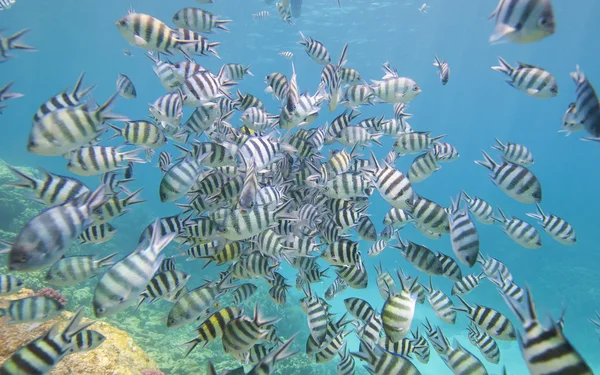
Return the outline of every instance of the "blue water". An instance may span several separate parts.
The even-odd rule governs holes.
[[[600,178],[595,162],[599,155],[598,144],[579,142],[580,132],[566,138],[559,132],[563,112],[574,99],[574,84],[569,76],[578,63],[592,84],[600,88],[598,43],[600,3],[592,0],[553,0],[557,24],[557,34],[534,44],[520,45],[510,43],[491,46],[488,42],[494,23],[487,20],[497,1],[431,0],[427,14],[418,11],[422,1],[393,1],[344,0],[340,10],[334,0],[304,0],[303,16],[291,27],[279,20],[275,8],[259,0],[217,0],[204,8],[231,21],[229,34],[221,31],[208,37],[223,44],[218,49],[222,61],[211,56],[196,59],[199,63],[216,73],[223,63],[251,64],[254,75],[241,81],[238,88],[261,98],[270,113],[279,113],[279,104],[264,92],[264,76],[275,71],[291,75],[291,64],[276,54],[284,50],[293,51],[300,90],[316,91],[322,67],[311,60],[296,42],[300,40],[299,31],[324,43],[336,61],[344,43],[349,42],[348,66],[358,70],[365,79],[380,79],[382,62],[390,61],[400,74],[415,79],[424,92],[411,102],[407,111],[414,115],[409,121],[414,130],[430,130],[434,135],[447,134],[446,141],[455,145],[461,155],[458,161],[443,165],[441,170],[415,187],[418,193],[445,206],[463,189],[500,207],[508,214],[524,218],[526,212],[535,212],[535,207],[513,201],[490,182],[487,170],[472,162],[481,159],[481,148],[489,152],[495,138],[524,144],[534,153],[535,163],[531,168],[543,184],[543,209],[567,219],[576,229],[578,241],[574,247],[561,245],[542,232],[543,248],[531,251],[517,246],[496,226],[478,225],[483,253],[500,259],[509,267],[518,283],[530,285],[541,320],[548,323],[547,316],[559,317],[562,303],[567,307],[565,334],[594,369],[600,368],[597,355],[598,335],[588,321],[600,307],[600,286],[597,220],[600,208],[596,191]],[[113,24],[126,13],[129,1],[50,1],[18,0],[12,9],[0,13],[0,27],[7,30],[5,36],[27,27],[33,30],[23,39],[40,50],[33,53],[14,51],[15,59],[0,66],[0,86],[14,80],[13,91],[25,94],[24,98],[7,101],[8,107],[0,118],[0,157],[10,164],[43,167],[55,173],[68,174],[62,157],[42,157],[27,153],[25,147],[33,113],[44,100],[67,88],[72,88],[81,72],[86,72],[84,87],[96,83],[92,98],[101,103],[113,93],[118,72],[128,75],[136,85],[138,96],[135,100],[119,99],[114,112],[138,119],[147,116],[148,105],[165,92],[141,49],[128,45]],[[545,100],[532,98],[508,86],[503,75],[490,69],[499,55],[512,64],[520,61],[541,66],[555,75],[559,85],[559,97]],[[126,249],[134,249],[140,231],[155,217],[177,214],[178,208],[172,204],[161,204],[158,198],[159,170],[153,164],[137,165],[132,190],[144,186],[143,197],[150,202],[135,208],[145,220],[127,222],[136,230],[119,233],[115,239]],[[379,308],[384,304],[376,288],[373,266],[381,261],[390,269],[400,265],[412,275],[419,274],[393,249],[388,249],[376,259],[365,259],[370,275],[368,290],[348,290],[333,301],[334,311],[344,311],[343,299],[352,296],[363,297]],[[183,6],[196,6],[195,1],[130,1],[135,11],[152,15],[170,24],[171,16]],[[469,302],[489,305],[513,317],[490,283],[486,282],[466,298]],[[502,360],[511,374],[528,374],[516,342],[501,344]],[[452,252],[447,236],[438,241],[428,240],[411,227],[402,231],[403,237],[448,254]],[[467,320],[463,315],[455,326],[442,325],[445,332],[478,355],[466,338]],[[432,64],[434,54],[449,61],[452,74],[448,86],[442,86]],[[380,232],[382,215],[390,208],[375,192],[369,211]],[[450,374],[434,352],[429,366],[418,365],[423,374]],[[388,119],[393,116],[391,104],[360,108],[364,118],[384,114]],[[341,107],[332,115],[325,105],[315,126],[331,120],[341,112]],[[416,323],[434,314],[428,305],[418,305]],[[386,139],[384,146],[372,149],[382,159],[389,150],[393,140]],[[407,171],[414,157],[406,156],[396,164],[400,170]],[[255,22],[251,14],[268,9],[272,17]],[[199,263],[190,285],[198,285],[202,276]],[[449,293],[451,284],[438,278],[435,283]],[[502,367],[485,364],[491,374],[499,374]],[[319,293],[329,285],[334,276],[315,288]],[[93,187],[99,178],[81,178]],[[288,303],[297,303],[298,293],[288,297]],[[133,58],[122,55],[124,48],[132,50]],[[295,281],[288,265],[283,272]],[[186,271],[195,270],[195,264],[186,264]],[[364,243],[363,258],[370,244]],[[184,119],[192,112],[186,107]],[[231,123],[240,124],[236,116]]]

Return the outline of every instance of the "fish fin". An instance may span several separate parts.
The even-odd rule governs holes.
[[[508,35],[517,31],[514,27],[504,24],[498,24],[495,29],[493,34],[491,35],[489,39],[489,43],[494,44],[498,44],[506,42],[503,38]]]

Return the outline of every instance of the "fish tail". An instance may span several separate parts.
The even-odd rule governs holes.
[[[146,200],[135,200],[136,196],[144,189],[142,188],[141,188],[137,190],[124,199],[123,204],[125,206],[129,206],[137,204],[139,204],[147,202]]]
[[[222,43],[218,42],[212,42],[207,44],[207,51],[209,52],[219,59],[221,59],[220,54],[219,56],[218,52],[214,49]]]
[[[81,322],[84,316],[84,311],[86,310],[82,307],[80,307],[71,318],[68,324],[63,331],[63,335],[70,339],[87,328],[88,327],[95,323],[92,321],[85,323]]]
[[[146,160],[142,158],[138,157],[138,153],[139,153],[145,149],[133,149],[135,150],[130,150],[122,153],[123,160],[128,162],[141,163],[146,163]]]
[[[482,150],[483,155],[485,159],[486,160],[482,161],[476,160],[475,163],[479,165],[483,166],[492,171],[497,167],[496,163],[486,152]]]
[[[493,70],[501,72],[506,74],[510,76],[513,74],[514,70],[502,57],[498,56],[498,59],[500,66],[493,66],[491,67]]]
[[[20,179],[17,182],[5,184],[8,186],[26,188],[34,190],[36,189],[38,183],[34,178],[25,174],[14,167],[7,165],[7,167]]]
[[[18,32],[7,38],[8,45],[8,49],[17,49],[33,51],[37,51],[37,49],[36,48],[25,44],[19,43],[18,42],[21,37],[31,30],[32,29],[25,29]]]
[[[232,22],[232,20],[217,20],[216,23],[216,28],[221,29],[227,32],[231,32],[230,31],[225,25],[228,23]]]
[[[116,252],[96,261],[96,267],[99,268],[103,268],[112,266],[115,262],[114,261],[115,256],[119,253]]]
[[[116,99],[119,95],[118,91],[112,95],[106,102],[96,109],[94,110],[93,115],[99,120],[103,120],[100,122],[104,122],[106,120],[112,120],[110,119],[121,121],[130,121],[130,119],[124,116],[113,114],[107,113],[109,109],[113,106]]]

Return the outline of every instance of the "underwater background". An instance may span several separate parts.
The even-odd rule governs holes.
[[[577,245],[565,247],[542,232],[543,248],[530,251],[515,244],[496,226],[477,225],[484,255],[501,258],[521,285],[531,287],[540,319],[549,325],[548,315],[557,320],[565,306],[565,334],[595,371],[600,371],[599,336],[589,321],[600,308],[600,244],[598,190],[600,175],[596,162],[600,153],[599,144],[580,141],[577,133],[567,137],[558,132],[565,109],[574,99],[575,86],[569,75],[579,65],[593,85],[600,86],[600,70],[598,45],[600,2],[592,0],[553,0],[557,24],[556,34],[537,43],[522,45],[511,43],[491,45],[487,41],[494,24],[487,20],[497,1],[431,0],[426,15],[418,11],[422,1],[397,1],[343,0],[341,9],[334,0],[304,0],[302,16],[288,27],[263,0],[217,0],[209,6],[181,0],[101,1],[52,1],[20,0],[9,10],[0,12],[0,28],[11,32],[31,27],[26,43],[39,49],[35,53],[17,52],[17,58],[0,65],[0,85],[14,80],[13,90],[26,96],[10,101],[0,117],[0,158],[9,165],[43,169],[69,176],[63,157],[41,157],[25,151],[32,116],[43,101],[74,84],[80,73],[86,72],[84,86],[96,83],[92,96],[100,102],[114,93],[118,72],[128,75],[137,87],[137,100],[118,100],[113,112],[133,118],[146,118],[149,104],[165,92],[143,50],[128,45],[113,25],[130,7],[168,22],[175,12],[185,6],[201,6],[224,19],[234,20],[227,26],[231,30],[209,36],[220,43],[220,61],[212,56],[195,59],[215,73],[226,62],[250,65],[255,77],[247,76],[235,87],[260,97],[270,113],[279,112],[279,104],[264,92],[264,77],[275,70],[291,75],[291,64],[277,53],[292,50],[300,91],[316,91],[321,68],[303,52],[298,31],[323,42],[336,60],[345,42],[349,44],[348,59],[367,81],[381,77],[381,64],[389,60],[401,75],[415,79],[423,91],[407,108],[413,129],[448,135],[444,138],[458,149],[461,159],[444,167],[417,187],[420,194],[445,206],[463,190],[502,208],[505,213],[523,218],[536,208],[513,201],[489,181],[488,171],[472,162],[499,139],[526,145],[535,156],[534,172],[544,187],[543,209],[567,219],[577,232]],[[194,337],[193,324],[173,331],[164,325],[169,303],[162,301],[104,319],[128,332],[166,374],[203,374],[209,359],[219,368],[235,367],[234,360],[223,352],[219,341],[184,358],[185,349],[179,345]],[[135,248],[141,231],[153,220],[180,212],[174,204],[160,202],[157,189],[162,175],[154,162],[136,165],[131,191],[144,187],[141,197],[149,202],[131,208],[131,212],[111,222],[119,231],[109,243],[72,249],[67,255],[83,253],[104,256],[116,251],[123,255]],[[500,55],[511,64],[520,61],[540,66],[554,74],[559,86],[559,97],[541,100],[529,97],[501,82],[507,78],[490,69]],[[260,291],[244,304],[249,312],[256,301],[267,316],[281,316],[278,335],[286,338],[299,331],[294,347],[302,351],[308,331],[305,316],[297,302],[304,294],[292,287],[285,308],[271,302],[264,279],[259,281]],[[361,241],[361,251],[370,276],[367,290],[348,289],[330,302],[335,313],[344,313],[343,299],[352,296],[368,300],[377,311],[383,304],[375,282],[374,266],[381,262],[389,271],[400,266],[414,275],[415,271],[396,249],[388,248],[376,258],[365,257],[370,243]],[[8,240],[43,207],[12,187],[0,188],[0,235]],[[501,365],[485,364],[490,374],[500,374],[504,364],[510,374],[528,374],[517,342],[499,342],[502,353]],[[276,374],[335,374],[337,360],[327,365],[311,365],[302,353],[276,367]],[[471,302],[494,307],[518,323],[490,282],[485,282],[467,298]],[[182,257],[177,264],[192,276],[188,286],[199,285],[205,279],[215,278],[225,267],[203,267],[204,261],[185,262]],[[96,278],[76,287],[59,288],[68,299],[68,311],[82,305],[89,306]],[[445,334],[479,356],[479,351],[467,341],[468,318],[460,313],[456,326],[443,325]],[[402,237],[448,254],[452,252],[449,240],[430,241],[410,225],[401,231]],[[367,211],[380,233],[389,205],[375,192]],[[453,75],[448,86],[442,86],[432,64],[434,54],[449,61]],[[435,353],[427,366],[413,361],[423,374],[451,374]],[[392,105],[361,106],[362,118],[383,115],[393,118]],[[18,274],[32,290],[44,287],[43,273]],[[427,305],[418,305],[413,326],[436,316]],[[336,276],[331,269],[327,280],[311,286],[320,296]],[[371,148],[381,160],[391,148],[391,137],[386,137],[383,147]],[[296,272],[285,263],[280,271],[293,285]],[[330,113],[324,107],[316,124],[332,120],[340,112]],[[1,166],[0,183],[15,182],[10,172]],[[395,164],[400,171],[408,170],[413,157],[406,157]],[[452,282],[438,278],[434,284],[449,292]],[[252,14],[269,9],[271,18],[254,20]],[[80,180],[92,187],[98,184],[97,176]],[[350,348],[355,351],[359,341],[349,335]],[[166,251],[167,257],[178,253],[174,243]],[[133,57],[123,56],[122,49],[132,50]],[[179,153],[170,143],[166,148],[175,155]],[[185,107],[184,121],[192,111]],[[357,374],[364,371],[357,361]],[[239,124],[239,114],[230,122]]]

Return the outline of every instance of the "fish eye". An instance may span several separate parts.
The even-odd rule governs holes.
[[[414,86],[413,89],[413,91],[418,91],[419,89],[419,87],[418,86]]]
[[[101,313],[105,312],[105,309],[101,307],[99,307],[95,310],[99,313]]]
[[[164,193],[160,195],[161,199],[167,199],[167,195],[168,194]]]
[[[172,319],[169,319],[169,323],[172,324],[174,324],[176,322],[174,318],[170,318]]]
[[[20,259],[19,257],[19,262],[21,263],[25,263],[27,261],[28,257],[24,255],[24,257],[23,255]]]
[[[127,21],[123,19],[119,21],[119,23],[121,26],[125,26],[127,25]]]
[[[548,22],[548,21],[547,17],[543,16],[544,17],[540,17],[540,19],[538,21],[538,25],[541,26],[545,26]]]

